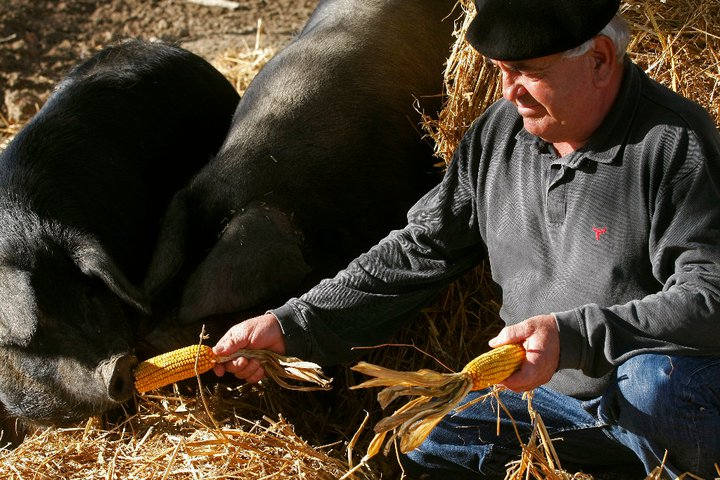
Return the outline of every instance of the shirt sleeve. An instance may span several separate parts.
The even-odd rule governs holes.
[[[356,346],[371,346],[385,342],[405,321],[415,315],[437,295],[442,288],[484,259],[485,251],[477,227],[474,199],[475,177],[471,173],[468,160],[471,156],[470,147],[461,143],[441,183],[429,192],[412,207],[407,216],[408,222],[405,228],[392,232],[374,247],[353,261],[333,278],[325,280],[299,298],[295,298],[271,312],[278,318],[284,334],[288,354],[327,365],[343,362],[357,355],[351,349]]]
[[[608,306],[589,304],[567,311],[555,313],[559,326],[562,346],[560,368],[579,368],[588,376],[599,377],[630,357],[644,352],[698,355],[719,355],[720,351],[720,143],[717,131],[713,131],[703,146],[693,132],[686,132],[682,135],[675,134],[672,140],[672,159],[665,163],[664,175],[656,194],[651,219],[649,239],[652,273],[662,286],[659,292],[620,305]]]

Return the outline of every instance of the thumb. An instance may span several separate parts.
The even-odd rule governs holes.
[[[249,342],[246,330],[242,323],[234,326],[229,329],[217,343],[213,348],[214,353],[219,356],[223,356],[231,354],[238,350],[246,347]]]
[[[493,348],[508,344],[522,343],[526,338],[522,333],[522,330],[513,326],[506,326],[493,338],[488,341],[489,346]]]

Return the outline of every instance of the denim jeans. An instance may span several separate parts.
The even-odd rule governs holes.
[[[653,469],[661,464],[667,450],[663,478],[674,478],[687,471],[707,479],[718,477],[714,464],[720,464],[720,357],[696,357],[643,354],[631,358],[617,368],[610,384],[602,396],[584,402],[543,387],[535,389],[532,406],[541,417],[552,439],[563,469],[571,473],[582,472],[592,474],[595,479],[644,479]],[[508,463],[520,459],[521,447],[511,421],[504,412],[500,413],[500,435],[496,434],[497,404],[491,396],[462,411],[453,412],[437,425],[422,445],[403,458],[403,465],[410,478],[451,480],[476,478],[505,479]],[[520,394],[503,390],[499,398],[511,414],[523,441],[527,442],[532,429],[527,402]],[[468,395],[468,401],[488,392],[482,391]]]

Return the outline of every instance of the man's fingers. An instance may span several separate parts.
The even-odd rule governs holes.
[[[244,357],[239,357],[225,362],[225,370],[230,373],[237,374],[242,374],[252,361]],[[257,361],[254,362],[258,363]]]
[[[247,377],[245,377],[246,382],[251,383],[256,383],[263,379],[265,376],[264,368],[260,367],[253,373]]]
[[[225,374],[225,371],[224,364],[220,363],[218,363],[214,365],[213,370],[216,376],[221,377]]]
[[[221,357],[231,356],[242,349],[262,350],[267,349],[281,354],[285,352],[284,336],[279,323],[274,315],[270,313],[245,320],[232,327],[224,334],[213,348],[215,355]],[[240,357],[214,367],[215,373],[221,376],[226,373],[231,373],[238,378],[253,383],[257,382],[265,376],[265,372],[259,361]]]
[[[530,391],[544,384],[551,379],[554,371],[544,360],[542,353],[529,350],[526,353],[526,359],[522,364],[520,369],[501,383],[505,387],[516,392]]]
[[[236,377],[251,383],[256,383],[262,379],[265,375],[264,369],[258,360],[241,357],[224,363],[224,371],[232,374]]]

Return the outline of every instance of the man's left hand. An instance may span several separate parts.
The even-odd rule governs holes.
[[[494,348],[506,344],[520,344],[526,349],[526,359],[519,370],[501,383],[505,387],[516,392],[529,391],[548,382],[556,371],[559,364],[560,352],[559,334],[556,319],[553,315],[538,315],[527,319],[520,323],[503,328],[498,335],[489,341],[489,345]]]

